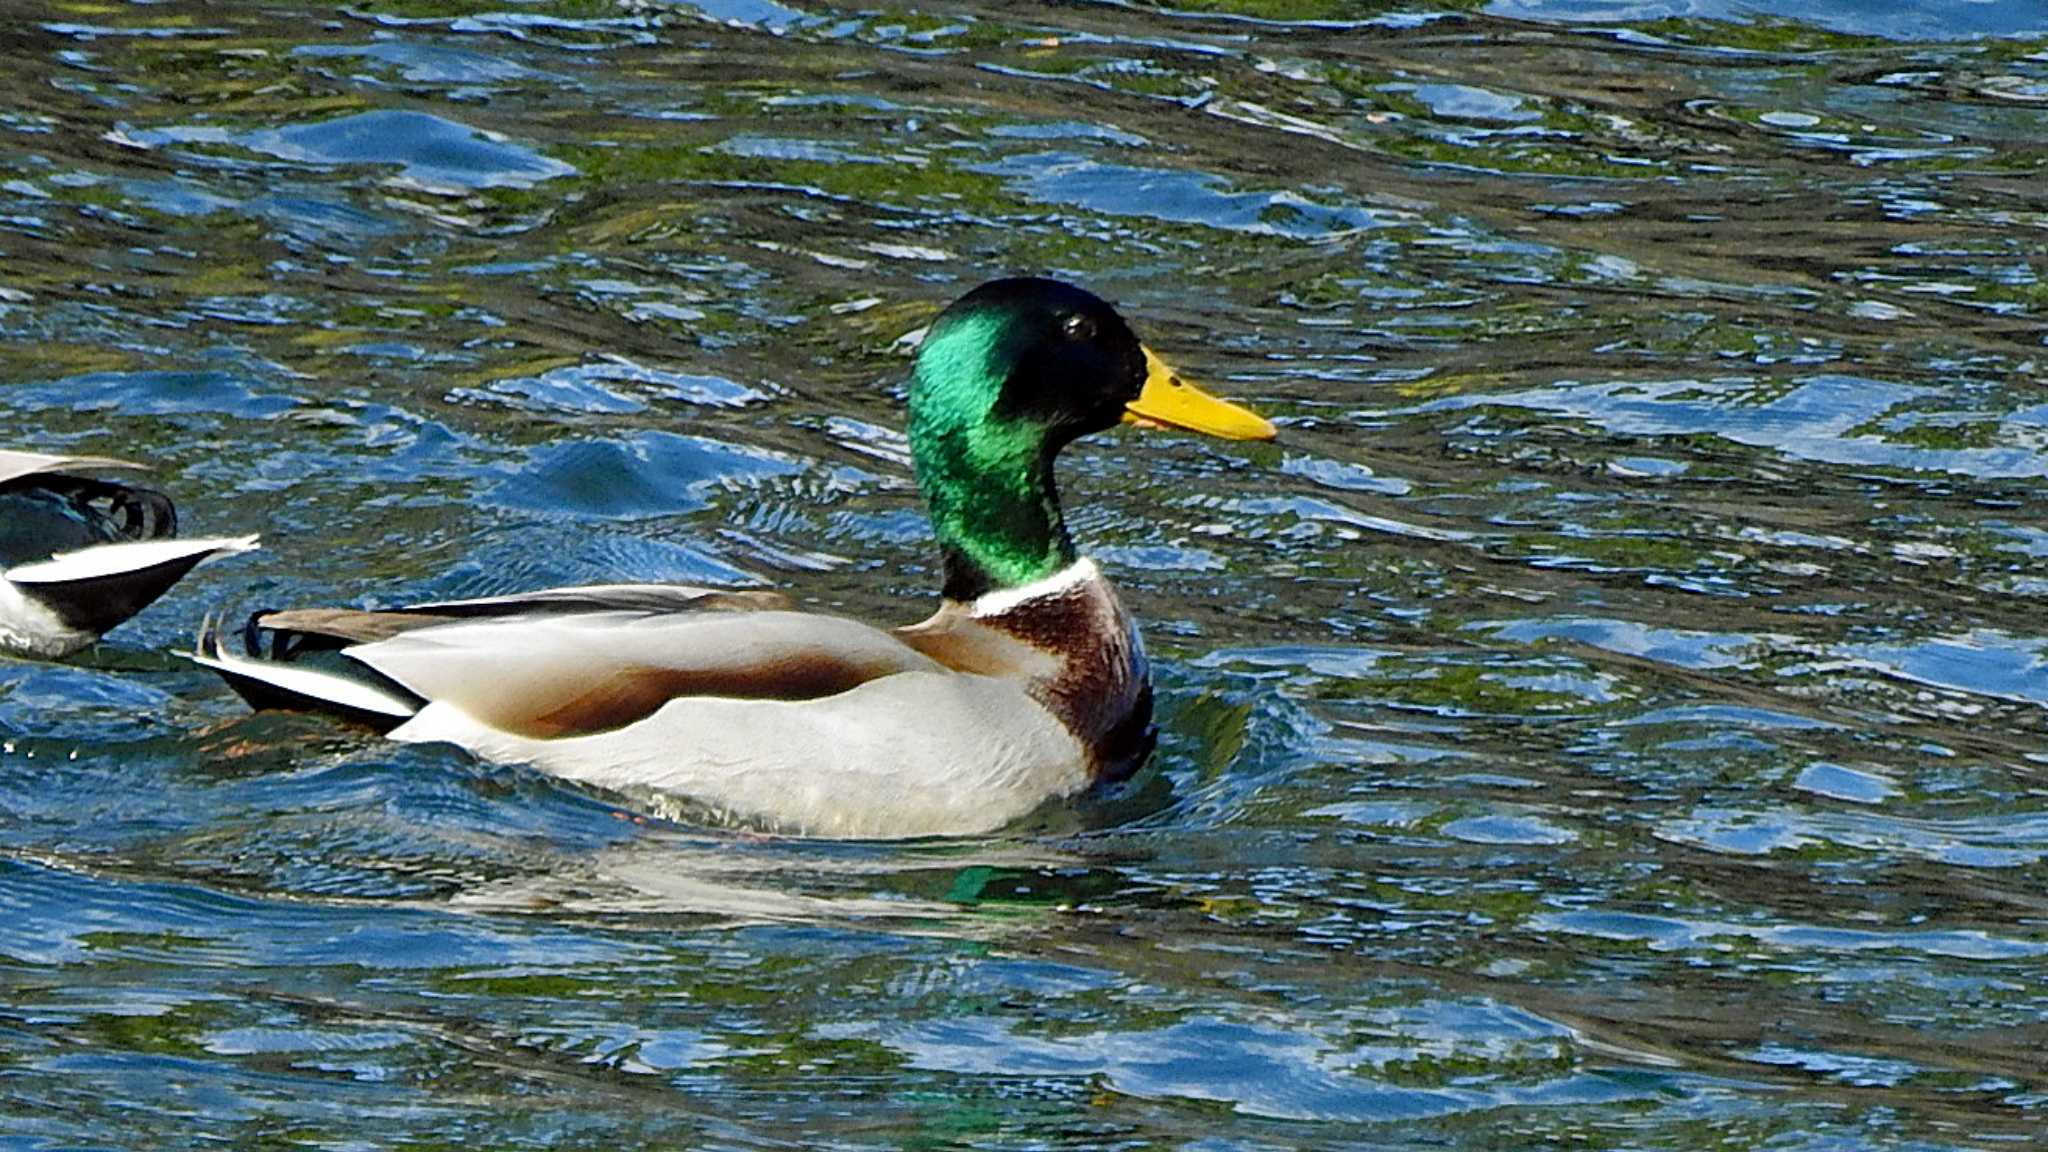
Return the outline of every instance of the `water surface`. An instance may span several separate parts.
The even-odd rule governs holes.
[[[53,2],[0,42],[0,406],[10,443],[153,459],[194,531],[266,534],[266,551],[209,569],[72,665],[0,664],[0,1148],[501,1148],[1981,1148],[2026,1146],[2048,1128],[2048,524],[2036,495],[2048,463],[2048,19],[2034,2],[1722,3],[1711,0],[1258,0],[863,8],[762,0],[360,0],[355,4]],[[927,610],[936,573],[899,432],[906,351],[939,306],[984,277],[1058,273],[1109,296],[1182,368],[1280,419],[1274,446],[1109,434],[1068,452],[1062,477],[1077,530],[1145,621],[1162,688],[1162,750],[1134,781],[986,839],[885,846],[765,838],[309,717],[249,715],[208,676],[173,659],[207,611],[303,601],[373,603],[625,578],[783,587],[814,608],[907,620]]]

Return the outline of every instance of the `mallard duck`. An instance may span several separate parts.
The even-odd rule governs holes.
[[[795,834],[866,838],[972,834],[998,829],[1046,802],[1130,770],[1149,753],[1153,737],[1148,667],[1135,625],[1095,562],[1079,555],[1063,521],[1052,461],[1071,440],[1124,422],[1270,440],[1272,423],[1190,385],[1141,344],[1114,308],[1080,288],[1044,278],[987,282],[950,305],[930,326],[912,367],[907,440],[943,562],[942,600],[928,620],[892,629],[799,610],[778,594],[645,584],[580,587],[377,610],[259,611],[243,630],[243,652],[233,654],[209,625],[192,658],[219,673],[253,706],[321,707],[376,724],[398,741],[454,743],[487,760],[519,763],[607,789],[668,794],[733,818]]]
[[[170,499],[142,486],[96,478],[93,473],[143,469],[142,465],[106,457],[48,455],[0,449],[0,653],[51,659],[73,654],[155,601],[197,565],[213,557],[256,548],[256,536],[175,540],[177,517]]]

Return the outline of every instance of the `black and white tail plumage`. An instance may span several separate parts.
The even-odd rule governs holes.
[[[79,650],[155,601],[198,565],[214,557],[256,548],[256,536],[176,539],[177,514],[167,496],[142,486],[76,474],[81,471],[136,469],[141,466],[100,457],[53,456],[0,450],[0,651],[54,658]]]

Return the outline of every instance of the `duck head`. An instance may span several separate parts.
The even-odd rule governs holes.
[[[918,477],[945,560],[945,597],[961,601],[1042,579],[1075,562],[1077,553],[1063,523],[1052,467],[1057,453],[1076,438],[1124,423],[1195,431],[1230,439],[1272,439],[1277,433],[1269,420],[1194,387],[1141,342],[1111,305],[1083,289],[1051,279],[1019,278],[987,282],[954,302],[932,324],[920,348],[911,381],[909,439]]]

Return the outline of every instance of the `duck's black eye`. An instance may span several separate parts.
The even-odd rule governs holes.
[[[1066,317],[1062,323],[1062,331],[1067,338],[1075,340],[1091,340],[1096,334],[1096,325],[1092,318],[1076,312]]]

